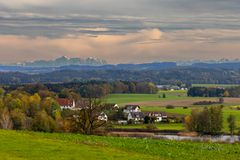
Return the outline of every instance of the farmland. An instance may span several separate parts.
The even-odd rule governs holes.
[[[186,91],[173,91],[175,92],[167,91],[163,91],[156,94],[110,94],[107,98],[107,102],[110,103],[127,104],[125,103],[141,102],[158,101],[174,100],[178,100],[189,99],[189,97],[187,97]],[[162,98],[158,96],[160,96],[164,95],[162,94],[166,94],[166,98]]]
[[[126,104],[136,104],[140,105],[143,112],[150,112],[159,111],[168,113],[172,114],[183,115],[185,116],[190,114],[192,110],[193,109],[202,108],[206,106],[207,105],[194,106],[193,103],[200,101],[216,101],[218,100],[217,96],[216,98],[200,97],[188,97],[186,91],[162,91],[157,94],[113,94],[109,96],[107,100],[112,103],[117,103],[121,106],[124,106]],[[238,106],[240,103],[240,98],[224,98],[224,102],[222,105],[224,106],[223,111],[224,122],[223,125],[223,131],[228,133],[228,129],[227,118],[230,114],[236,116],[237,126],[240,127],[240,111],[232,108],[234,106]],[[182,124],[174,124],[176,125],[174,128],[172,124],[159,124],[157,125],[158,129],[170,129],[168,130],[174,129],[183,130],[184,128]],[[136,125],[130,126],[132,125],[128,126],[121,126],[119,127],[126,128],[143,128],[146,126],[142,125]],[[167,105],[171,105],[175,107],[174,109],[167,109],[166,107]],[[162,94],[166,94],[166,98],[158,97],[164,95]],[[184,109],[183,107],[189,107]]]
[[[16,159],[22,160],[25,159],[50,159],[48,160],[57,159],[65,159],[78,160],[87,159],[92,160],[99,159],[97,160],[124,159],[135,160],[140,159],[179,160],[192,159],[196,160],[209,159],[215,160],[234,159],[239,159],[240,149],[240,144],[226,144],[191,142],[181,142],[165,140],[137,139],[125,138],[109,137],[87,136],[75,134],[53,133],[43,133],[20,131],[10,131],[0,130],[0,153],[1,159],[7,159],[5,160]]]
[[[193,103],[201,101],[218,101],[218,97],[210,97],[212,98],[206,97],[188,97],[186,91],[161,91],[157,94],[110,94],[107,98],[107,102],[110,103],[116,103],[120,105],[120,106],[124,106],[126,104],[137,104],[141,106],[165,106],[169,105],[180,106],[180,107],[185,106],[193,106]],[[224,98],[224,102],[225,101],[223,105],[227,106],[231,106],[240,104],[240,98]],[[163,93],[164,95],[165,93],[166,97],[167,98],[162,98]]]

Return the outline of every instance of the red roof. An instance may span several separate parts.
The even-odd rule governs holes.
[[[57,101],[60,106],[73,106],[73,100],[64,98],[58,98]]]

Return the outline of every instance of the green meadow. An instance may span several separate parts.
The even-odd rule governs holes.
[[[12,131],[0,130],[0,159],[7,160],[57,160],[55,159],[64,160],[121,160],[123,159],[132,160],[202,160],[206,159],[217,160],[233,159],[236,160],[240,159],[240,144],[225,144],[201,142],[192,142],[182,141],[182,142],[166,140],[139,139],[129,138],[108,137],[92,136],[87,136],[75,134],[55,133],[42,133],[22,131]]]
[[[184,130],[184,124],[180,123],[159,123],[155,124],[158,130]],[[146,129],[147,125],[143,124],[131,124],[127,125],[119,125],[113,126],[116,128],[132,129]]]
[[[154,101],[168,100],[185,99],[190,99],[190,97],[187,97],[187,92],[185,91],[161,91],[157,94],[111,94],[106,98],[108,103],[126,104],[127,103],[137,102]],[[163,94],[167,95],[166,96],[166,98],[162,98]]]

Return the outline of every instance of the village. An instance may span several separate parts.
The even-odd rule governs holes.
[[[105,104],[106,107],[104,109],[98,116],[98,120],[107,122],[109,121],[116,124],[121,125],[135,124],[139,124],[146,123],[144,124],[153,123],[168,122],[168,118],[169,118],[165,112],[142,112],[140,107],[141,106],[132,104],[123,106],[124,107],[119,107],[118,104]],[[85,106],[81,106],[81,102],[79,101],[76,102],[75,100],[64,98],[58,98],[57,101],[60,106],[61,110],[65,110],[78,111],[82,110]],[[118,116],[114,115],[118,114]]]

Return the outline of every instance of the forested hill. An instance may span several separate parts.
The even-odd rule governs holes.
[[[65,65],[56,67],[52,66],[50,67],[46,65],[45,67],[41,67],[25,66],[6,66],[0,65],[0,71],[5,72],[18,72],[34,74],[45,73],[53,72],[53,71],[72,70],[80,71],[89,70],[155,70],[173,68],[177,66],[178,65],[174,62],[162,62],[158,63],[154,63],[134,64],[119,64],[115,65],[111,64],[99,65]]]
[[[216,68],[227,69],[240,69],[240,63],[238,62],[234,62],[236,63],[196,63],[191,65],[194,67],[209,68],[214,68],[218,69]]]
[[[184,83],[205,83],[228,84],[240,84],[240,70],[238,69],[205,68],[201,67],[173,67],[173,68],[153,70],[149,69],[145,70],[103,70],[65,70],[55,71],[48,73],[32,74],[28,74],[17,72],[0,72],[0,84],[11,84],[30,83],[34,83],[38,82],[47,83],[68,82],[75,81],[98,80],[109,81],[119,80],[130,81],[140,81],[153,82],[157,84],[174,84],[180,81]]]

